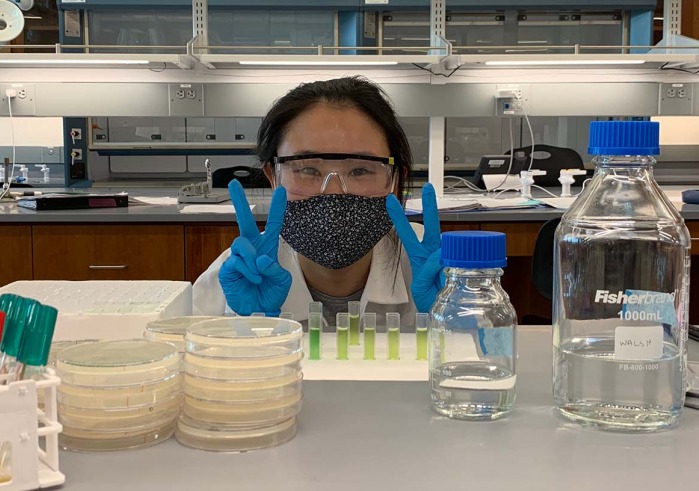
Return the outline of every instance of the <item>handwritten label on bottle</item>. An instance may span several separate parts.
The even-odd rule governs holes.
[[[615,330],[615,346],[614,357],[618,360],[656,360],[662,358],[663,350],[663,329],[661,325],[652,325],[650,326],[618,326]]]

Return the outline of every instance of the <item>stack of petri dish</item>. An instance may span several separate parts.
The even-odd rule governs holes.
[[[180,371],[181,355],[172,343],[145,339],[130,340],[84,343],[64,349],[56,357],[56,371],[62,380],[57,393],[59,422],[63,423],[63,431],[59,437],[60,445],[67,450],[101,451],[143,447],[155,444],[168,438],[173,434],[181,403],[181,378]]]
[[[246,451],[281,444],[293,438],[297,427],[296,417],[302,408],[302,327],[298,322],[279,318],[251,317],[232,317],[207,321],[191,326],[187,333],[183,383],[184,401],[176,432],[176,439],[184,445],[200,449],[216,451]]]
[[[167,319],[161,319],[149,322],[144,330],[143,337],[149,339],[169,342],[177,346],[180,353],[184,354],[185,350],[185,335],[189,327],[199,322],[214,319],[217,317],[203,316],[183,316],[181,317],[175,317]]]

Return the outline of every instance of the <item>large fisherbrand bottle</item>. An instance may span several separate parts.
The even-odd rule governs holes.
[[[556,231],[554,254],[553,334],[553,389],[555,406],[563,417],[584,425],[619,431],[652,431],[676,425],[685,399],[686,354],[690,252],[690,236],[681,216],[659,187],[653,176],[654,156],[659,154],[659,124],[654,122],[591,122],[588,153],[595,155],[596,170],[592,181],[564,215]]]

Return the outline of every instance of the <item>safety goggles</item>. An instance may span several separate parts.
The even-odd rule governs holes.
[[[332,182],[337,181],[342,193],[363,196],[385,196],[391,192],[393,185],[394,158],[351,154],[329,153],[320,153],[274,157],[275,169],[275,179],[276,185],[285,187],[289,195],[308,197],[320,195],[326,192]]]

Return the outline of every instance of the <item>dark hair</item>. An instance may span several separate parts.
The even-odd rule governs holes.
[[[335,79],[301,84],[276,101],[263,119],[258,132],[256,153],[263,165],[272,162],[289,125],[304,112],[319,104],[350,107],[360,111],[369,117],[382,129],[388,144],[391,156],[395,157],[395,170],[397,174],[398,198],[403,201],[404,190],[410,185],[412,160],[412,155],[406,135],[397,118],[394,108],[384,91],[376,84],[360,76]]]

